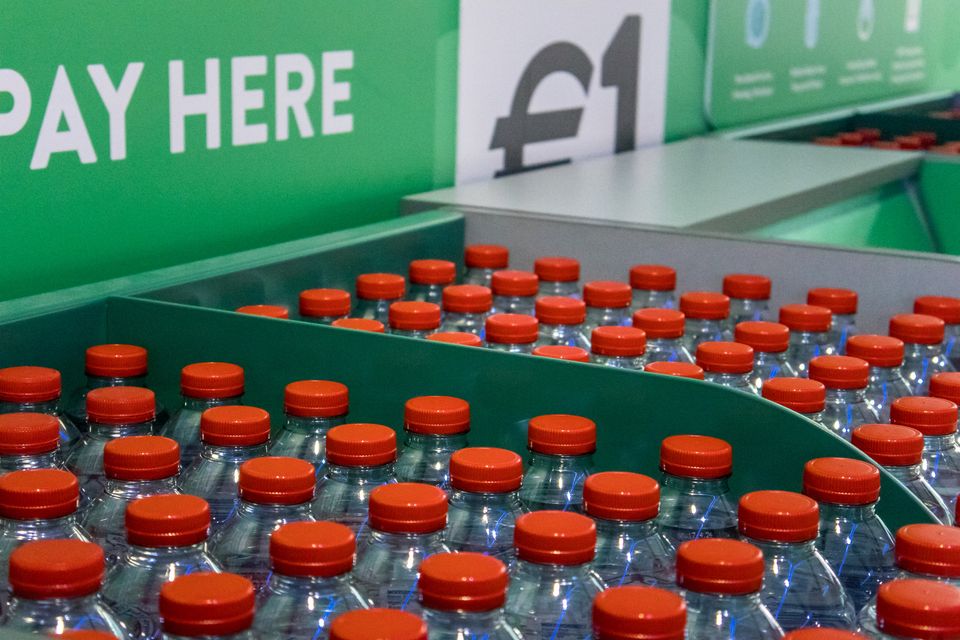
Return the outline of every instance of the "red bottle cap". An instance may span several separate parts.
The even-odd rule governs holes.
[[[326,418],[342,416],[348,413],[349,397],[348,388],[343,383],[321,380],[302,380],[290,383],[285,387],[284,396],[284,410],[287,415],[310,418]]]
[[[896,533],[895,550],[896,563],[899,568],[913,573],[933,575],[952,579],[960,577],[960,527],[932,524],[912,524],[900,528]]]
[[[42,539],[27,542],[13,551],[9,560],[9,580],[15,597],[33,600],[46,600],[58,598],[73,598],[95,594],[102,584],[105,566],[103,550],[95,543],[72,539]]]
[[[478,285],[466,284],[462,285],[452,285],[445,288],[442,293],[443,311],[454,313],[485,313],[490,311],[492,306],[492,292],[490,288]]]
[[[56,369],[32,366],[14,366],[0,369],[0,401],[12,403],[33,403],[46,402],[61,397],[61,374]]]
[[[47,414],[31,413],[24,413],[0,414],[0,455],[14,456],[43,454],[55,451],[59,443],[59,423],[56,417]]]
[[[454,452],[450,459],[450,469],[451,483],[454,489],[475,493],[505,493],[519,490],[522,481],[523,467],[521,457],[513,452],[505,449],[485,447],[467,447]]]
[[[880,465],[889,466],[911,466],[921,462],[924,443],[922,434],[914,428],[902,426],[883,424],[866,424],[854,429],[851,435],[851,442]]]
[[[319,288],[302,291],[299,296],[299,314],[306,317],[326,317],[345,316],[349,314],[351,309],[351,297],[348,291],[337,289]]]
[[[804,332],[824,332],[829,330],[832,318],[832,314],[829,308],[825,307],[806,304],[789,304],[781,307],[779,313],[779,322],[788,327],[791,331]]]
[[[819,502],[848,506],[872,504],[880,498],[880,472],[873,464],[854,459],[835,457],[810,459],[805,465],[803,475],[803,493]]]
[[[824,384],[818,381],[804,378],[778,377],[765,381],[761,389],[762,397],[800,413],[809,414],[817,413],[824,410],[826,390]]]
[[[401,301],[392,303],[389,308],[389,323],[392,329],[411,331],[422,330],[433,330],[439,328],[441,319],[441,310],[439,306],[433,303],[414,301]]]
[[[243,368],[234,364],[222,362],[203,362],[186,365],[181,371],[181,391],[184,396],[204,399],[240,397],[244,393],[245,377]]]
[[[440,530],[446,526],[448,505],[446,493],[436,486],[418,483],[397,483],[378,486],[370,493],[369,510],[369,525],[375,530],[392,533],[417,534],[428,533]]]
[[[708,436],[696,435],[675,435],[663,439],[660,450],[660,469],[666,473],[676,476],[703,479],[714,479],[729,476],[732,472],[732,447],[724,440]]]
[[[761,550],[755,546],[744,541],[716,538],[705,538],[688,541],[680,545],[677,554],[677,583],[681,588],[697,593],[743,595],[758,592],[761,588],[765,566]]]
[[[914,304],[914,313],[929,315],[939,318],[948,324],[955,324],[960,323],[960,298],[941,296],[923,296],[916,298]]]
[[[89,422],[111,425],[136,424],[154,420],[156,403],[154,391],[140,387],[120,387],[104,387],[91,390],[86,397],[86,406]]]
[[[924,640],[960,637],[960,589],[947,583],[928,580],[902,579],[891,581],[881,585],[878,591],[876,608],[878,627],[885,634],[901,637]]]
[[[58,469],[34,469],[28,470],[14,471],[0,477],[0,517],[15,520],[38,520],[59,518],[77,512],[79,497],[79,484],[77,479],[72,473]]]
[[[771,292],[771,281],[769,277],[757,274],[729,274],[724,276],[722,289],[724,294],[732,298],[756,300],[766,300],[770,298]]]
[[[429,335],[426,339],[432,341],[465,346],[478,347],[482,346],[482,340],[475,334],[464,332],[457,332],[440,332]]]
[[[595,556],[596,536],[596,526],[590,518],[576,513],[550,510],[544,510],[523,514],[515,522],[514,541],[519,559],[537,564],[566,565],[577,565],[591,562]]]
[[[561,282],[574,282],[580,279],[580,264],[578,260],[567,257],[542,257],[535,260],[534,271],[541,281]]]
[[[696,356],[697,363],[705,372],[742,374],[749,373],[753,368],[754,351],[750,346],[737,342],[704,342],[697,345]]]
[[[695,292],[687,292],[681,295],[679,307],[688,319],[726,319],[729,314],[729,297],[721,293],[699,291]]]
[[[509,251],[507,247],[499,245],[487,244],[475,244],[469,245],[465,249],[465,265],[470,268],[493,269],[504,269],[508,266],[509,258]]]
[[[789,343],[789,329],[786,325],[774,322],[756,321],[745,321],[738,323],[735,327],[735,341],[750,346],[755,352],[766,353],[781,353],[787,350]]]
[[[208,538],[211,520],[209,505],[204,499],[191,495],[168,494],[144,497],[130,503],[125,512],[125,525],[128,544],[154,548],[167,547],[182,547],[202,543]]]
[[[327,521],[319,522],[296,522],[285,524],[273,532],[270,537],[269,550],[274,571],[282,575],[292,576],[329,577],[341,575],[348,572],[353,568],[356,548],[355,536],[351,529],[341,524]]]
[[[89,347],[85,353],[85,371],[87,375],[100,377],[119,378],[141,376],[146,375],[148,367],[148,355],[147,350],[140,346],[125,344],[103,344]]]
[[[236,308],[235,311],[242,314],[273,318],[276,319],[289,319],[289,310],[285,307],[277,305],[259,304],[254,305],[247,305]]]
[[[854,632],[837,629],[825,628],[809,628],[796,630],[788,633],[784,636],[784,640],[868,640],[866,636]]]
[[[411,613],[394,609],[374,608],[346,612],[335,618],[330,629],[330,640],[427,640],[427,626],[420,617]]]
[[[865,142],[870,143],[880,140],[882,137],[882,131],[877,128],[858,128],[857,132],[861,134]]]
[[[742,535],[759,540],[788,543],[812,540],[817,537],[819,524],[819,508],[817,502],[811,498],[802,494],[786,491],[755,491],[741,497],[738,510],[739,530]]]
[[[250,628],[253,622],[255,610],[255,590],[251,581],[244,577],[230,573],[216,573],[198,572],[185,575],[163,584],[160,591],[159,608],[165,634],[202,637],[228,635],[242,632]]]
[[[824,384],[828,389],[861,389],[867,386],[869,378],[869,365],[865,360],[849,356],[826,355],[813,358],[809,364],[809,377]]]
[[[533,355],[563,360],[581,362],[589,362],[589,354],[584,348],[565,345],[542,345],[534,349],[532,353]]]
[[[560,325],[574,325],[581,324],[586,318],[586,303],[581,300],[558,296],[548,296],[536,300],[535,305],[536,318],[542,323]]]
[[[625,326],[602,326],[594,329],[591,334],[591,348],[593,353],[600,355],[618,357],[639,357],[645,353],[646,345],[646,333],[641,329]]]
[[[889,322],[889,334],[907,343],[924,344],[937,344],[943,341],[945,333],[945,324],[943,320],[932,315],[912,314],[900,314],[892,317]]]
[[[683,640],[686,621],[686,605],[682,597],[667,590],[648,586],[631,585],[608,588],[594,598],[592,613],[594,636],[597,640]]]
[[[683,313],[677,310],[667,309],[645,308],[635,312],[632,317],[633,326],[643,330],[649,339],[658,339],[662,338],[671,339],[681,338],[684,332],[685,318]]]
[[[591,516],[610,520],[629,521],[645,521],[656,517],[659,511],[660,487],[657,481],[647,476],[629,472],[603,472],[588,476],[584,484],[583,493],[584,511]]]
[[[494,295],[510,297],[527,297],[536,295],[539,287],[539,279],[535,273],[523,271],[511,270],[495,271],[492,276],[491,287]]]
[[[919,431],[925,436],[951,435],[957,431],[958,409],[956,404],[948,400],[928,397],[913,396],[896,399],[891,406],[890,418],[892,423],[911,427]]]
[[[405,281],[403,276],[387,273],[367,273],[357,277],[355,287],[358,298],[372,300],[385,299],[390,300],[403,298],[405,291]]]
[[[904,356],[904,343],[900,339],[887,336],[863,334],[850,336],[847,341],[846,351],[847,355],[865,360],[873,367],[896,367],[902,364]]]
[[[591,420],[580,416],[565,414],[550,414],[533,417],[528,421],[527,443],[530,450],[538,453],[552,455],[582,455],[594,452],[596,448],[596,424]]]
[[[613,281],[593,281],[585,284],[583,291],[583,297],[587,306],[598,308],[621,308],[630,306],[632,299],[632,290],[629,284]]]
[[[315,467],[309,462],[292,457],[274,456],[267,456],[251,459],[241,464],[239,468],[238,494],[240,498],[246,501],[259,504],[285,505],[306,503],[313,498],[316,482]]]
[[[412,260],[409,265],[409,278],[411,283],[426,285],[444,285],[451,284],[454,280],[456,276],[456,263],[446,260],[426,259]]]
[[[960,372],[943,372],[935,375],[930,379],[929,392],[930,396],[949,400],[956,403],[960,402]]]
[[[326,439],[326,458],[329,463],[348,467],[364,467],[379,466],[394,462],[397,456],[396,433],[390,428],[383,425],[364,423],[355,423],[336,426],[328,431]]]
[[[701,367],[691,363],[681,362],[671,362],[659,361],[644,365],[644,371],[646,372],[700,380],[704,380],[704,373]]]
[[[126,436],[113,439],[107,442],[103,451],[103,469],[106,477],[119,480],[132,481],[156,480],[176,476],[180,468],[180,447],[176,440],[160,436]]]
[[[448,396],[420,396],[408,400],[405,404],[405,429],[410,432],[429,435],[451,435],[469,432],[470,426],[470,405],[462,399]]]
[[[843,315],[856,314],[858,305],[858,296],[857,292],[849,289],[837,288],[815,288],[809,290],[807,296],[807,304],[828,308],[832,314]]]
[[[509,580],[507,570],[503,562],[491,556],[470,552],[456,553],[438,553],[428,557],[421,564],[418,584],[423,606],[430,609],[456,611],[490,611],[504,606]]]
[[[630,284],[632,288],[643,290],[670,291],[674,290],[676,285],[676,270],[666,265],[644,264],[632,266],[629,273]]]
[[[266,411],[257,407],[238,405],[234,406],[226,405],[211,408],[204,411],[201,416],[201,438],[204,443],[217,446],[249,446],[261,444],[267,442],[270,432],[270,417]]]
[[[385,327],[382,322],[374,319],[360,318],[341,318],[331,323],[331,326],[340,328],[357,330],[378,333],[385,333]]]
[[[536,317],[518,314],[495,314],[487,318],[485,325],[486,338],[488,342],[500,344],[527,344],[535,342],[538,337],[539,323]]]

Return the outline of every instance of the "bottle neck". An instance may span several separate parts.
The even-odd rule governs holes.
[[[343,414],[338,416],[324,417],[309,417],[297,416],[286,414],[286,420],[284,426],[284,430],[297,433],[322,436],[333,427],[341,425],[345,423],[347,414]]]
[[[921,464],[919,463],[913,465],[895,466],[884,466],[884,469],[890,473],[898,480],[902,482],[913,481],[921,477]]]
[[[739,387],[752,386],[750,379],[753,371],[745,373],[734,373],[708,372],[704,371],[704,379],[709,382],[729,387]]]
[[[759,593],[741,594],[700,593],[687,590],[683,593],[689,609],[703,613],[716,610],[743,611],[759,608],[761,604]]]
[[[680,348],[682,336],[675,338],[648,338],[646,345],[647,352],[655,352],[672,350],[676,350]]]
[[[826,404],[848,404],[864,402],[865,398],[866,388],[852,389],[837,389],[827,387],[825,397]]]
[[[0,414],[29,412],[32,413],[55,414],[59,412],[59,405],[60,397],[51,400],[40,402],[0,402]]]
[[[593,325],[622,325],[629,324],[629,307],[587,307],[586,324]]]
[[[567,469],[587,469],[593,467],[593,453],[582,455],[569,455],[547,454],[531,451],[530,452],[528,463],[529,468],[540,468],[545,467]]]
[[[0,456],[0,469],[7,471],[37,469],[58,468],[62,466],[62,457],[59,448],[49,452],[34,454],[26,454],[8,455]]]
[[[512,578],[519,582],[549,583],[558,580],[567,580],[573,578],[585,578],[590,570],[590,563],[571,565],[540,564],[518,558],[514,567],[515,574]]]
[[[693,318],[687,317],[685,321],[685,334],[689,336],[694,334],[711,333],[722,333],[723,329],[723,324],[726,318],[718,319],[709,319]]]
[[[146,495],[177,493],[177,475],[165,478],[149,480],[123,480],[107,477],[105,484],[105,494],[111,497],[122,500],[133,500]]]
[[[269,579],[269,590],[276,593],[289,592],[302,592],[307,591],[313,594],[326,594],[342,592],[350,588],[351,584],[349,573],[332,576],[293,576],[281,574],[274,570]]]
[[[267,456],[267,443],[265,442],[260,444],[247,446],[225,446],[209,444],[204,443],[201,450],[201,454],[203,458],[213,461],[232,462],[241,462],[256,457]]]
[[[129,386],[146,387],[147,383],[146,374],[138,376],[120,377],[98,376],[87,375],[87,389],[90,390],[100,388],[122,386]]]
[[[153,426],[153,421],[130,424],[117,425],[113,424],[103,424],[91,421],[89,423],[91,435],[105,439],[111,439],[128,436],[141,435],[151,435]]]
[[[47,535],[51,532],[65,531],[77,526],[76,512],[62,517],[42,519],[21,520],[6,518],[0,518],[0,527],[5,537],[20,539],[30,539],[50,537],[61,537]]]
[[[806,345],[824,345],[828,343],[829,339],[829,332],[791,331],[789,335],[789,342],[791,346]]]
[[[310,502],[289,504],[254,503],[241,498],[237,511],[237,517],[244,517],[271,520],[276,520],[309,515],[310,511]]]
[[[594,518],[596,525],[598,537],[621,538],[630,538],[634,539],[645,538],[657,535],[659,533],[656,518],[640,521],[611,520],[595,517]]]
[[[819,504],[821,520],[845,520],[855,522],[861,522],[876,518],[876,502],[864,505],[843,505],[821,502]]]
[[[516,490],[502,493],[487,493],[471,492],[455,489],[450,493],[449,502],[452,507],[461,507],[467,509],[487,508],[507,511],[508,510],[520,509],[519,486]]]
[[[924,451],[936,451],[955,450],[957,447],[956,431],[950,434],[930,436],[924,436]]]
[[[423,606],[423,617],[429,628],[443,629],[448,632],[455,629],[469,630],[471,638],[479,638],[487,635],[490,630],[504,622],[504,613],[502,608],[484,611],[442,610]],[[458,637],[466,637],[466,634],[458,634]]]
[[[394,475],[394,463],[376,466],[344,466],[328,463],[325,468],[325,478],[332,481],[348,484],[383,484],[393,479]]]
[[[775,352],[755,351],[754,364],[755,369],[761,366],[771,366],[782,365],[786,360],[786,351]]]
[[[431,532],[423,533],[414,533],[386,532],[371,528],[370,531],[370,538],[371,544],[382,545],[397,550],[403,550],[413,548],[427,548],[436,547],[442,545],[443,529]]]
[[[148,566],[158,564],[164,564],[177,561],[185,557],[198,556],[205,553],[205,542],[189,545],[166,547],[148,547],[130,544],[126,548],[123,559],[126,564],[137,566]]]
[[[712,479],[692,478],[688,477],[676,476],[665,472],[662,477],[662,486],[679,492],[712,495],[720,495],[729,491],[729,476]]]
[[[761,549],[766,560],[775,557],[782,557],[794,559],[810,556],[816,554],[815,545],[816,539],[798,542],[788,542],[768,541],[760,540],[744,536],[745,540]]]
[[[918,360],[935,357],[942,354],[942,347],[941,343],[931,344],[905,343],[904,361]]]
[[[35,599],[18,596],[14,592],[10,602],[11,613],[15,610],[28,609],[33,612],[37,612],[36,617],[41,618],[55,617],[62,618],[73,612],[92,612],[97,608],[98,604],[97,592],[76,597],[64,598]],[[22,613],[18,615],[23,617]]]
[[[411,449],[437,451],[455,451],[467,446],[467,432],[447,435],[435,435],[418,433],[407,430],[404,446]]]
[[[189,410],[196,411],[201,413],[207,409],[219,406],[229,406],[240,405],[243,399],[242,395],[224,398],[199,398],[183,395],[183,408]]]
[[[870,375],[870,383],[880,384],[894,381],[901,377],[900,366],[889,367],[871,366],[869,375]]]

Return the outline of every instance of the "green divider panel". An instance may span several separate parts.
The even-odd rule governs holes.
[[[933,230],[937,237],[941,250],[945,253],[960,255],[960,219],[957,214],[960,209],[960,162],[955,160],[929,158],[921,166],[919,181],[920,192]],[[957,283],[951,283],[955,288]]]
[[[192,361],[223,360],[239,363],[247,372],[247,402],[270,410],[279,425],[284,384],[302,378],[336,379],[350,386],[351,420],[377,422],[400,428],[404,400],[423,393],[461,396],[471,402],[473,414],[471,444],[524,449],[526,420],[543,413],[573,413],[590,417],[598,423],[598,466],[602,469],[625,469],[656,475],[660,440],[670,434],[697,433],[723,437],[733,445],[736,457],[732,488],[738,493],[764,488],[799,490],[803,464],[810,458],[822,456],[863,457],[856,449],[797,414],[766,401],[701,382],[471,348],[334,328],[290,320],[277,320],[161,302],[120,298],[108,301],[108,338],[142,344],[151,350],[152,381],[164,402],[176,407],[179,369]],[[918,501],[885,473],[880,512],[891,527],[932,519]]]

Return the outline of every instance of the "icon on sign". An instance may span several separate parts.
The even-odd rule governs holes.
[[[821,4],[820,0],[807,0],[806,7],[805,21],[804,40],[805,46],[809,49],[815,48],[818,42],[819,36],[819,24],[820,20]]]
[[[904,30],[908,33],[914,33],[919,31],[921,18],[922,0],[906,0],[906,8],[904,22]]]
[[[750,0],[747,7],[745,28],[746,26],[746,43],[752,48],[758,49],[763,46],[769,33],[770,23],[770,14],[771,10],[769,0]]]
[[[857,33],[860,40],[865,42],[869,40],[873,34],[875,23],[875,5],[874,0],[861,0],[857,20]]]

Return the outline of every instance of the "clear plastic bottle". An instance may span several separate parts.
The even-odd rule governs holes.
[[[657,519],[660,503],[660,487],[655,479],[640,474],[625,472],[601,472],[588,477],[584,485],[584,512],[596,522],[597,534],[596,556],[593,562],[594,569],[606,585],[614,587],[633,584],[670,588],[676,584],[675,549],[661,532]]]
[[[820,530],[816,545],[838,578],[857,612],[874,596],[879,585],[895,576],[894,539],[888,528],[876,513],[876,505],[880,495],[880,474],[874,464],[847,458],[815,458],[805,464],[803,476],[803,493],[818,502],[820,510]]]
[[[29,413],[38,413],[50,415],[57,418],[61,451],[66,455],[80,442],[81,433],[68,416],[60,410],[61,384],[61,373],[55,369],[30,366],[0,368],[0,414]]]
[[[314,497],[316,478],[313,466],[308,462],[289,457],[269,456],[249,460],[240,465],[238,487],[240,501],[234,517],[221,529],[213,535],[210,541],[211,554],[220,562],[224,570],[242,575],[251,580],[258,592],[264,587],[270,572],[270,536],[273,531],[290,522],[312,521],[311,502]]]
[[[477,335],[471,333],[459,332],[437,332],[429,335],[426,339],[430,341],[451,344],[456,344],[462,346],[479,347],[483,347],[483,340]]]
[[[596,545],[596,526],[590,518],[576,513],[553,511],[540,511],[522,515],[517,521],[515,536],[517,560],[512,569],[506,605],[507,620],[519,629],[524,640],[583,640],[591,635],[591,609],[593,600],[606,586],[591,567]]]
[[[704,371],[697,365],[692,363],[682,362],[655,361],[645,365],[644,371],[650,373],[654,373],[698,380],[704,380]]]
[[[815,628],[801,629],[795,630],[785,634],[784,640],[868,640],[868,637],[856,632],[829,628]]]
[[[319,380],[302,380],[288,384],[284,391],[284,410],[286,418],[283,426],[272,442],[269,449],[271,455],[298,458],[313,463],[318,480],[322,476],[325,463],[325,436],[331,428],[345,423],[349,408],[349,394],[347,386],[338,382]]]
[[[333,321],[330,326],[340,328],[377,333],[385,333],[386,331],[384,323],[376,319],[364,318],[346,318]]]
[[[366,610],[358,610],[345,613],[334,620],[330,628],[330,640],[428,640],[427,624],[418,616],[407,612],[384,608],[375,608]]]
[[[406,291],[406,285],[404,277],[396,274],[384,273],[368,273],[357,276],[355,285],[357,302],[353,311],[354,318],[375,320],[385,325],[388,323],[389,308],[392,303],[403,299]]]
[[[545,345],[537,347],[533,350],[532,355],[561,360],[588,363],[590,362],[590,353],[584,349],[580,347],[561,345]]]
[[[554,256],[537,258],[534,264],[534,270],[540,281],[538,297],[559,296],[571,297],[579,299],[581,295],[579,282],[580,276],[580,262],[574,258]]]
[[[911,427],[883,424],[872,424],[859,427],[853,431],[851,442],[891,474],[923,503],[940,522],[948,525],[953,523],[953,515],[944,502],[923,475],[921,465],[924,443],[923,434]]]
[[[420,396],[407,400],[404,409],[404,423],[405,439],[404,446],[398,457],[395,467],[397,479],[401,482],[415,482],[435,485],[445,490],[449,489],[450,477],[449,466],[451,454],[467,445],[467,436],[470,426],[470,405],[462,399],[448,396]]]
[[[724,275],[722,286],[722,292],[730,298],[730,310],[729,323],[731,330],[739,323],[749,321],[769,321],[769,302],[772,285],[769,277],[757,274],[736,273]]]
[[[813,421],[823,426],[824,413],[826,396],[826,388],[821,382],[807,378],[780,377],[767,380],[761,390],[762,397],[803,415]]]
[[[801,377],[809,377],[809,362],[814,358],[825,355],[836,355],[837,351],[831,339],[831,312],[825,307],[800,304],[789,304],[781,307],[779,314],[779,322],[789,328],[790,332],[789,346],[786,357],[794,371]]]
[[[183,405],[159,431],[159,435],[174,439],[180,446],[182,468],[189,467],[199,455],[201,450],[200,425],[202,412],[216,406],[241,404],[244,391],[245,377],[243,368],[235,364],[220,362],[203,362],[186,365],[181,371],[180,383]]]
[[[867,621],[861,629],[872,638],[879,640],[898,640],[907,639],[930,640],[960,637],[960,588],[941,582],[912,579],[902,579],[889,582],[879,588],[877,604],[877,621]]]
[[[634,585],[608,588],[594,599],[592,610],[593,640],[684,640],[687,616],[685,602],[682,596],[660,588]]]
[[[410,285],[407,299],[411,301],[428,302],[439,306],[441,302],[443,289],[455,282],[457,268],[455,263],[446,260],[426,259],[418,259],[410,262],[408,274]]]
[[[416,597],[416,590],[420,563],[429,556],[450,551],[442,539],[447,520],[447,496],[439,487],[417,483],[398,483],[379,486],[371,492],[369,504],[369,519],[370,533],[358,548],[358,556],[353,576],[360,591],[377,607],[385,607],[418,612],[420,607]]]
[[[720,341],[722,342],[701,342],[696,348],[696,358],[697,364],[704,371],[705,381],[753,395],[759,395],[759,391],[753,382],[754,374],[753,368],[754,358],[754,350],[744,343]]]
[[[485,326],[485,337],[488,348],[498,351],[527,354],[532,353],[539,335],[539,328],[538,321],[535,317],[517,314],[495,314],[488,317]]]
[[[644,330],[629,326],[602,326],[593,330],[591,336],[591,348],[593,362],[609,367],[637,371],[641,371],[645,362],[646,336]]]
[[[828,308],[832,314],[829,341],[837,353],[842,355],[846,353],[846,344],[849,337],[856,334],[856,316],[858,305],[858,295],[856,291],[840,288],[815,288],[808,291],[807,304]]]
[[[547,509],[581,511],[583,483],[593,471],[593,455],[596,449],[596,425],[592,420],[579,416],[564,414],[550,414],[533,417],[528,421],[527,444],[530,454],[520,493],[521,500],[526,508],[532,511]]]
[[[956,370],[960,365],[960,298],[941,296],[922,296],[915,299],[914,306],[914,312],[918,314],[932,315],[939,318],[945,322],[945,333],[942,352],[951,363]]]
[[[126,547],[118,563],[108,570],[101,593],[101,598],[117,615],[124,624],[133,640],[159,640],[161,636],[161,623],[159,613],[159,596],[162,585],[184,575],[196,572],[222,572],[221,566],[207,553],[205,546],[210,526],[210,509],[205,501],[195,496],[167,494],[147,497],[131,502],[126,514]]]
[[[729,306],[730,302],[728,297],[722,293],[700,291],[682,293],[679,303],[680,311],[685,315],[684,344],[691,354],[695,353],[698,345],[703,342],[724,341],[732,338],[732,331],[728,328]]]
[[[59,633],[67,629],[101,631],[112,634],[118,638],[127,638],[126,631],[113,611],[97,598],[104,577],[104,557],[100,548],[94,543],[73,539],[49,539],[27,542],[10,555],[9,577],[12,588],[12,596],[0,617],[0,637],[12,632],[39,634]]]
[[[80,442],[70,453],[65,462],[65,467],[77,476],[80,483],[81,499],[81,508],[85,508],[103,493],[105,486],[103,466],[103,451],[106,444],[113,439],[128,436],[150,435],[153,431],[155,414],[155,397],[153,391],[139,387],[119,386],[92,389],[87,395],[88,430]]]
[[[684,344],[683,339],[685,324],[685,317],[683,313],[674,309],[644,308],[636,311],[632,318],[633,326],[643,330],[646,335],[645,361],[649,363],[656,362],[669,362],[694,363],[694,358]]]
[[[924,435],[924,446],[921,465],[922,473],[947,506],[949,513],[955,513],[958,493],[960,493],[960,446],[957,441],[957,405],[942,398],[909,397],[896,400],[891,407],[891,421],[896,424],[914,428]]]
[[[509,251],[507,247],[501,245],[487,244],[473,244],[466,246],[464,255],[465,269],[463,280],[464,284],[473,284],[490,287],[494,273],[499,270],[507,269],[509,264]]]
[[[746,540],[762,550],[766,566],[761,599],[783,629],[787,631],[810,626],[821,626],[852,630],[856,628],[856,613],[853,602],[816,546],[820,525],[818,504],[811,498],[801,494],[785,491],[755,491],[740,498],[738,516],[739,530]]]
[[[683,590],[687,606],[686,640],[764,640],[782,638],[783,630],[761,601],[760,594],[765,569],[763,555],[758,547],[739,540],[717,539],[700,539],[686,542],[677,551],[677,584]]]
[[[441,312],[439,305],[430,302],[410,301],[399,301],[391,304],[388,312],[390,334],[414,338],[425,338],[440,328]]]
[[[615,281],[592,281],[584,284],[583,299],[587,307],[586,318],[584,324],[584,332],[587,336],[591,335],[593,330],[602,326],[631,326],[631,316],[632,290],[628,284]]]
[[[515,453],[506,449],[479,447],[468,447],[455,452],[450,459],[451,489],[448,508],[448,523],[445,532],[445,541],[452,550],[475,552],[493,556],[509,565],[515,557],[513,539],[516,519],[526,512],[519,495],[523,473],[522,459]]]
[[[289,311],[285,306],[268,304],[253,304],[237,307],[234,311],[241,314],[276,319],[289,319]]]
[[[869,379],[869,364],[862,359],[849,356],[818,356],[809,362],[809,377],[822,383],[826,388],[825,405],[821,424],[828,430],[849,441],[852,431],[860,425],[878,422],[879,417],[866,399],[866,391]]]
[[[787,358],[787,351],[789,347],[790,332],[787,326],[779,323],[762,321],[745,321],[736,324],[734,331],[734,338],[736,342],[750,346],[754,352],[753,372],[750,379],[752,385],[759,393],[766,381],[776,377],[796,377],[798,374]]]
[[[493,308],[492,313],[506,313],[526,315],[535,315],[535,301],[539,286],[539,279],[534,272],[510,270],[494,271],[490,285],[493,295]]]
[[[443,292],[442,304],[444,313],[441,327],[442,331],[452,331],[470,333],[483,337],[486,318],[491,313],[492,303],[492,293],[489,288],[479,285],[453,285],[445,288]]]
[[[309,322],[320,324],[329,325],[337,320],[349,317],[351,310],[351,297],[349,292],[341,289],[317,288],[302,291],[299,295],[299,311],[300,319]]]
[[[60,453],[59,440],[59,421],[52,415],[36,413],[14,413],[12,414],[0,414],[0,476],[11,471],[34,469],[57,469],[62,467],[63,461]]]
[[[629,274],[630,285],[633,290],[633,304],[632,309],[635,311],[646,308],[672,309],[676,307],[675,291],[676,283],[676,271],[671,267],[663,265],[649,264],[639,264],[631,267]]]
[[[942,372],[950,372],[956,370],[943,353],[943,342],[945,334],[945,323],[939,318],[933,316],[917,314],[900,314],[892,317],[889,322],[889,335],[904,341],[905,347],[902,374],[910,386],[913,395],[921,396],[928,394],[930,378]]]
[[[197,572],[182,576],[163,585],[160,592],[159,609],[163,624],[164,640],[180,640],[184,638],[202,638],[206,640],[259,640],[263,637],[252,630],[255,612],[255,589],[249,580],[237,574]]]
[[[910,386],[901,374],[905,346],[901,340],[887,336],[865,334],[852,336],[847,340],[846,355],[866,360],[870,366],[869,379],[865,398],[878,416],[879,422],[889,422],[890,405],[898,398],[912,395]]]
[[[240,405],[210,408],[203,413],[201,419],[201,455],[181,473],[180,485],[182,492],[204,498],[210,505],[213,532],[217,531],[233,517],[239,504],[238,489],[239,467],[248,460],[267,455],[268,442],[270,431],[270,418],[268,412],[256,407]]]
[[[714,437],[697,435],[669,436],[662,441],[660,450],[661,488],[661,504],[659,520],[661,530],[675,548],[687,541],[702,538],[738,538],[736,507],[729,489],[729,478],[732,473],[732,447],[725,441]]]
[[[586,317],[586,305],[582,300],[560,296],[539,297],[536,302],[536,317],[539,322],[539,334],[538,345],[558,345],[577,346],[589,350],[590,346],[588,335],[583,324]]]
[[[105,491],[90,503],[81,518],[81,525],[103,549],[108,567],[113,565],[120,557],[126,547],[125,516],[128,505],[134,501],[147,496],[178,493],[177,478],[180,467],[179,448],[176,442],[168,438],[157,436],[130,436],[114,439],[107,443],[103,452],[104,459]]]

